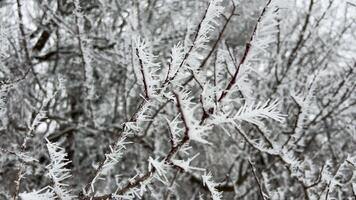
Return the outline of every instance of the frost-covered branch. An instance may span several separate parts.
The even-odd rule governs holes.
[[[222,192],[219,192],[216,188],[217,184],[212,180],[212,175],[210,171],[208,174],[204,174],[202,177],[203,181],[203,183],[209,190],[211,194],[213,200],[221,200],[222,198]]]
[[[52,143],[51,142],[47,140],[47,147],[51,162],[50,163],[47,167],[48,169],[48,176],[52,179],[53,183],[53,190],[58,198],[62,200],[70,200],[74,198],[74,197],[71,193],[70,186],[64,182],[71,177],[70,170],[65,167],[71,162],[66,158],[67,154],[64,149],[58,146],[58,144]]]
[[[263,119],[272,119],[278,122],[282,122],[284,119],[285,115],[281,114],[278,108],[279,104],[277,100],[273,101],[274,102],[267,101],[264,103],[257,103],[256,105],[252,104],[248,105],[246,102],[237,112],[237,113],[232,116],[229,116],[229,114],[225,114],[223,113],[214,115],[212,120],[214,124],[227,123],[227,122],[231,123],[235,123],[238,121],[240,122],[245,121],[254,124],[258,126],[263,126],[262,118]]]
[[[274,15],[276,7],[278,7],[279,0],[268,0],[257,20],[256,24],[249,39],[246,43],[244,52],[237,66],[235,66],[236,70],[232,78],[218,99],[219,102],[222,101],[231,89],[236,83],[240,70],[240,68],[257,55],[259,50],[263,50],[268,47],[269,44],[274,41],[273,35],[275,31],[275,22]]]
[[[154,61],[155,57],[150,51],[148,46],[149,42],[141,41],[141,39],[137,39],[136,44],[136,55],[139,61],[139,66],[140,66],[139,70],[141,73],[142,81],[144,86],[145,98],[148,99],[155,95],[156,94],[155,90],[156,90],[159,84],[158,78],[159,78],[156,74],[159,69],[159,64]]]

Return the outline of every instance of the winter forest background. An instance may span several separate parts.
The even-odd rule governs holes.
[[[159,200],[242,199],[282,200],[291,199],[356,199],[356,80],[356,2],[352,0],[111,0],[110,0],[0,0],[0,199],[53,200],[155,199]]]

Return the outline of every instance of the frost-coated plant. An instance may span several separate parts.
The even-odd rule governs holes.
[[[356,199],[356,131],[355,60],[356,50],[355,23],[356,3],[352,1],[280,0],[204,0],[200,1],[180,0],[8,0],[0,3],[0,185],[0,199],[43,200],[81,200],[148,199],[166,200],[181,199],[264,199]]]

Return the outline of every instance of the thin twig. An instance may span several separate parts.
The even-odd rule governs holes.
[[[266,200],[265,196],[262,189],[262,186],[257,176],[253,165],[249,159],[248,161],[249,163],[255,179],[259,188],[259,192],[263,200]]]

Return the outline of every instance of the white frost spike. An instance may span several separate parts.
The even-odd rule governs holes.
[[[203,19],[200,23],[198,32],[196,33],[195,40],[191,42],[190,41],[185,43],[185,47],[189,49],[190,49],[189,58],[187,58],[187,63],[188,63],[185,67],[189,66],[190,70],[193,70],[195,74],[198,68],[196,67],[199,67],[201,61],[205,56],[204,57],[202,53],[201,55],[201,50],[211,49],[208,43],[210,40],[211,32],[215,30],[215,26],[219,24],[219,20],[218,19],[224,11],[224,7],[220,5],[224,2],[221,0],[211,0],[208,8],[207,9]],[[194,50],[193,50],[189,48],[193,48],[194,46]]]
[[[134,132],[139,132],[141,131],[141,127],[139,126],[138,125],[136,122],[126,122],[125,124],[124,122],[125,131]]]
[[[222,192],[219,192],[216,188],[217,184],[212,180],[212,175],[210,171],[207,175],[206,172],[203,176],[202,175],[203,183],[209,190],[212,196],[212,199],[215,200],[221,200],[222,198]]]
[[[157,159],[153,159],[151,156],[149,159],[149,164],[148,169],[151,173],[154,168],[157,171],[158,175],[165,178],[166,181],[167,179],[165,175],[166,173],[167,164],[166,166],[165,160],[160,161],[159,162],[157,157]]]
[[[180,148],[179,152],[180,152],[186,155],[189,155],[189,150],[193,149],[192,148],[191,145],[190,147],[188,143],[186,143]]]
[[[177,160],[173,159],[171,160],[173,164],[181,168],[185,171],[195,170],[204,171],[206,170],[202,168],[199,168],[190,166],[190,164],[198,155],[199,157],[199,153],[196,154],[196,155],[191,158],[190,158],[187,160]]]
[[[152,178],[153,177],[149,178],[142,182],[139,189],[139,196],[143,196],[144,194],[148,189],[149,184],[152,182]]]
[[[227,113],[217,112],[219,113],[214,113],[212,116],[211,124],[218,125],[222,125],[224,123],[231,123],[232,121],[232,119],[229,119],[229,114]]]
[[[147,93],[147,97],[149,98],[155,95],[156,93],[155,89],[156,90],[159,85],[159,78],[157,74],[155,73],[159,70],[160,64],[155,62],[155,57],[151,51],[150,48],[150,44],[146,41],[142,41],[139,37],[135,42],[136,48],[136,52],[135,52],[138,57],[140,63],[139,64],[139,69],[136,69],[137,72],[141,72],[139,76],[143,84],[146,88],[145,89]]]
[[[277,19],[278,15],[278,11],[282,4],[280,0],[276,1],[272,0],[266,8],[264,13],[257,25],[256,31],[251,42],[251,50],[248,56],[248,60],[250,61],[255,60],[261,60],[261,54],[266,54],[269,50],[269,46],[276,41],[276,34],[278,31],[277,26],[278,28],[278,23],[279,23]]]
[[[169,79],[174,77],[178,71],[181,63],[184,57],[185,53],[183,45],[180,43],[179,43],[173,47],[172,50],[171,57],[171,61],[167,74],[167,78],[169,78]]]
[[[170,121],[166,118],[165,118],[168,123],[169,129],[170,132],[172,137],[171,139],[173,142],[174,147],[179,141],[180,136],[181,136],[183,131],[182,128],[179,127],[179,125],[181,122],[179,119],[180,115],[178,115],[171,121]]]
[[[308,82],[308,86],[305,92],[297,95],[298,94],[293,94],[291,95],[292,97],[298,105],[300,110],[299,109],[299,114],[294,135],[292,137],[296,139],[300,137],[302,134],[304,130],[304,126],[309,116],[312,109],[313,103],[314,93],[316,88],[317,74],[313,75],[315,76],[310,76]]]
[[[137,120],[137,122],[143,122],[152,121],[152,116],[150,115],[151,107],[152,106],[153,108],[153,103],[150,101],[146,101],[146,102],[138,113],[136,118]]]
[[[69,200],[73,199],[73,196],[69,193],[71,192],[68,188],[67,184],[63,183],[63,181],[67,179],[71,176],[70,174],[70,170],[65,168],[65,167],[70,161],[66,158],[67,154],[64,149],[58,146],[58,145],[47,140],[47,147],[51,161],[49,165],[47,167],[48,171],[48,175],[52,180],[54,184],[53,187],[54,192],[55,192],[59,199],[64,200]]]
[[[125,142],[126,138],[127,137],[123,137],[116,143],[115,147],[111,147],[110,145],[110,153],[105,154],[106,158],[105,162],[103,166],[103,171],[109,169],[117,163],[118,163],[122,156],[124,149],[126,149],[126,147],[125,145],[132,143],[130,142]]]
[[[197,124],[193,125],[195,126],[192,126],[190,131],[189,132],[189,136],[190,140],[193,140],[201,143],[206,144],[212,145],[213,144],[204,138],[208,135],[208,131],[212,130],[211,129],[211,127],[205,126],[201,126]]]
[[[35,191],[28,193],[23,193],[19,194],[22,200],[54,200],[56,199],[56,195],[55,194],[51,189],[51,188],[46,187],[40,190],[36,191]]]
[[[284,119],[284,115],[283,115],[279,112],[277,106],[278,106],[278,102],[277,100],[272,102],[268,101],[263,104],[259,102],[255,107],[253,104],[249,105],[246,104],[241,107],[236,114],[233,119],[235,120],[242,121],[246,121],[254,124],[259,126],[263,125],[261,119],[267,119],[269,118],[274,120],[278,122],[282,122]]]
[[[196,109],[198,105],[193,103],[192,101],[192,97],[189,92],[184,92],[182,93],[176,94],[177,99],[178,103],[180,106],[181,113],[182,115],[182,119],[184,119],[185,126],[189,129],[188,132],[189,139],[192,140],[205,144],[211,144],[210,142],[205,139],[212,127],[208,126],[204,126],[200,125],[200,121],[199,121],[194,117],[195,109]]]
[[[203,91],[201,95],[202,95],[202,98],[204,109],[207,110],[211,109],[215,107],[215,100],[217,96],[216,93],[217,89],[212,85],[208,83],[204,85]]]
[[[199,46],[204,47],[204,43],[208,42],[209,40],[208,34],[213,30],[214,30],[214,26],[212,25],[217,25],[218,23],[218,21],[216,20],[222,13],[224,9],[224,7],[220,5],[219,4],[223,1],[221,0],[211,0],[210,3],[210,5],[207,11],[205,18],[201,23],[201,28],[199,31],[196,42],[194,43]]]

